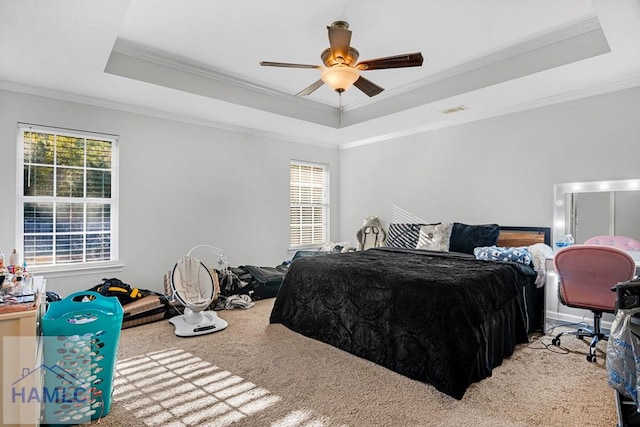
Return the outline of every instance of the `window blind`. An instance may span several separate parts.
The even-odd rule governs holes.
[[[290,247],[295,248],[307,247],[324,244],[328,240],[328,232],[329,228],[328,165],[291,161],[290,166]]]

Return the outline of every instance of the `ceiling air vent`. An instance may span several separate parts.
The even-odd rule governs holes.
[[[450,114],[455,113],[469,109],[469,107],[463,105],[459,105],[455,107],[454,107],[444,110],[441,111],[441,113],[446,114]]]

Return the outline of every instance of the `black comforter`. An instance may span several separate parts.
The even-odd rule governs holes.
[[[414,379],[427,382],[454,398],[461,399],[470,384],[491,375],[492,369],[513,352],[515,344],[528,341],[521,289],[535,279],[535,273],[519,264],[479,261],[469,255],[411,250],[394,250],[387,247],[352,253],[301,258],[292,263],[274,304],[270,322],[283,324],[292,330],[362,357]]]

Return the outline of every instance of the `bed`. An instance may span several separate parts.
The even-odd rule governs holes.
[[[438,390],[457,399],[462,399],[469,385],[491,375],[492,369],[513,353],[515,346],[528,341],[528,336],[542,309],[537,303],[543,291],[535,284],[536,271],[529,266],[516,262],[479,261],[473,254],[392,247],[381,247],[358,252],[299,258],[291,264],[276,299],[270,318],[270,323],[280,323],[296,332],[331,345],[414,379],[432,384]],[[497,243],[503,246],[525,246],[549,242],[549,229],[534,227],[500,227]]]

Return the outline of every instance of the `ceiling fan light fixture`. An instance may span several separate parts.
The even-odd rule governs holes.
[[[338,93],[342,93],[351,87],[360,77],[360,73],[358,69],[344,65],[338,65],[327,68],[322,71],[321,76],[322,81]]]
[[[360,71],[423,66],[423,57],[420,52],[410,53],[379,58],[358,62],[359,51],[351,46],[351,33],[347,21],[337,21],[327,27],[330,46],[321,53],[321,57],[324,67],[320,65],[315,65],[266,61],[259,62],[261,66],[316,69],[322,69],[321,78],[299,92],[295,96],[304,96],[309,95],[324,84],[326,84],[340,94],[348,89],[353,85],[367,96],[372,97],[382,92],[384,88],[370,81],[364,77],[360,76]]]

